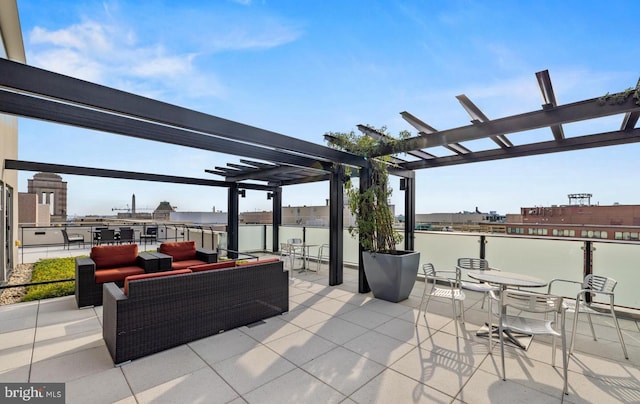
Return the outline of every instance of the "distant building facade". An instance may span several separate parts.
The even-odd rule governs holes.
[[[36,194],[38,204],[50,206],[51,222],[65,222],[67,218],[67,182],[62,180],[62,177],[53,173],[36,173],[33,178],[28,180],[28,194]]]
[[[626,226],[640,226],[640,205],[609,205],[605,206],[595,205],[560,205],[562,206],[540,207],[525,207],[521,208],[521,223],[554,224],[578,224],[601,225]]]
[[[153,220],[162,221],[169,221],[171,218],[171,213],[176,211],[170,203],[166,201],[162,201],[154,211],[153,214]]]
[[[469,225],[493,223],[503,223],[505,220],[505,216],[499,214],[495,211],[491,211],[488,213],[482,213],[478,211],[474,212],[464,211],[465,212],[453,213],[440,213],[416,214],[415,220],[416,224],[426,223],[440,225]]]
[[[524,235],[531,235],[547,237],[564,238],[601,239],[632,241],[640,241],[640,205],[622,205],[618,204],[610,205],[571,204],[569,205],[553,205],[549,207],[536,206],[532,207],[522,207],[520,215],[509,215],[506,228],[507,234]]]
[[[18,212],[18,223],[22,226],[47,226],[51,224],[51,218],[49,205],[38,204],[38,195],[22,192],[18,194],[18,203],[19,207]]]

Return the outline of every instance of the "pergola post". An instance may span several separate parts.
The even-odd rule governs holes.
[[[344,167],[340,164],[331,172],[330,187],[330,194],[329,243],[329,286],[339,285],[343,283],[343,245],[344,221],[343,217],[344,205]]]
[[[279,236],[279,228],[282,223],[282,187],[277,187],[272,190],[270,194],[272,201],[272,224],[273,222],[272,230],[272,237],[273,241],[272,250],[274,252],[278,252],[280,247]]]
[[[233,259],[237,258],[237,253],[239,246],[239,192],[238,184],[233,183],[228,190],[228,208],[227,231],[227,249],[231,251],[228,252],[228,257]]]
[[[405,191],[405,196],[404,200],[405,206],[405,217],[404,240],[404,249],[408,251],[413,251],[415,248],[414,244],[415,238],[415,175],[413,176],[400,179],[400,189]]]
[[[361,243],[359,243],[359,251],[358,256],[359,260],[358,269],[359,273],[358,282],[358,293],[367,293],[371,291],[365,274],[363,260],[362,256],[363,252],[363,248]],[[371,185],[372,180],[371,175],[371,170],[368,168],[360,168],[359,185],[360,193],[364,193]]]

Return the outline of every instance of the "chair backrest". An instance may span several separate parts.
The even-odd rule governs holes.
[[[65,243],[69,243],[69,239],[67,231],[64,229],[61,230]]]
[[[446,271],[438,271],[432,263],[424,263],[422,269],[423,273],[425,277],[425,281],[428,280],[444,282],[449,282],[454,281],[453,287],[458,288],[460,287],[461,277],[461,273],[460,269],[456,267],[454,270]],[[456,274],[454,278],[451,277],[452,274]]]
[[[120,231],[120,239],[123,240],[133,240],[134,234],[134,230],[130,228],[121,228]]]
[[[173,257],[173,261],[182,261],[186,260],[195,259],[196,255],[196,246],[195,241],[192,240],[190,241],[166,242],[162,243],[158,249],[159,252],[169,255]]]
[[[330,248],[329,244],[325,244],[327,243],[320,245],[318,253],[320,257],[327,257],[329,256]]]
[[[590,274],[584,278],[583,289],[589,289],[593,290],[597,292],[604,292],[613,293],[617,283],[616,279]]]
[[[490,268],[487,259],[475,258],[458,258],[457,262],[457,266],[462,269],[473,270],[490,270]]]
[[[100,236],[101,242],[114,240],[115,238],[115,230],[113,229],[101,229],[100,232]]]
[[[158,228],[156,227],[147,227],[146,230],[146,234],[152,236],[158,235],[157,234],[157,232]]]
[[[290,248],[289,243],[280,242],[280,250],[284,252],[289,252]]]
[[[422,269],[425,278],[430,277],[435,277],[436,275],[436,271],[434,265],[431,263],[424,263]]]
[[[508,289],[502,292],[502,305],[513,307],[514,309],[532,313],[545,313],[554,312],[559,313],[563,310],[562,306],[563,298],[559,296],[545,294],[541,294],[523,291]]]

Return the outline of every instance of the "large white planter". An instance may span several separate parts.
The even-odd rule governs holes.
[[[393,302],[398,302],[407,299],[416,281],[420,257],[420,253],[411,251],[396,251],[392,254],[384,253],[372,253],[366,251],[362,253],[364,269],[368,282],[374,297]]]

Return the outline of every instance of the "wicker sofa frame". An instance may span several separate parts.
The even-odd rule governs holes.
[[[129,282],[127,295],[114,283],[105,283],[103,291],[103,338],[116,365],[173,347],[287,312],[289,307],[289,280],[288,271],[284,271],[282,261],[255,264],[253,265],[140,280]]]

